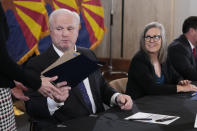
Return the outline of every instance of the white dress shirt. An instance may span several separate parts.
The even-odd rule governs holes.
[[[194,48],[195,48],[192,43],[188,40],[189,43],[192,50],[192,52]]]
[[[54,100],[49,97],[47,97],[47,101],[48,107],[50,114],[51,115],[53,115],[55,111],[59,109],[60,107],[64,105],[64,102],[58,103],[54,101]],[[83,82],[87,91],[87,93],[90,99],[90,101],[92,105],[92,110],[94,114],[96,111],[96,107],[92,94],[90,87],[88,76],[87,78],[83,80]],[[115,93],[111,98],[111,106],[115,104],[116,104],[115,99],[120,93]],[[54,49],[59,56],[61,57],[63,54],[63,52],[58,49],[52,44]],[[75,49],[76,51],[76,47],[75,45]]]

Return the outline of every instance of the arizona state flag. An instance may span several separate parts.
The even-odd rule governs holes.
[[[81,22],[80,20],[80,24],[79,36],[77,41],[77,45],[93,49],[102,41],[105,30],[104,23],[104,10],[101,4],[100,0],[2,0],[2,5],[4,9],[6,15],[10,33],[9,38],[7,42],[8,51],[11,57],[19,64],[21,64],[27,60],[31,56],[34,54],[38,55],[42,52],[48,48],[51,43],[51,40],[49,34],[48,17],[53,10],[60,8],[65,8],[77,12],[80,16]]]

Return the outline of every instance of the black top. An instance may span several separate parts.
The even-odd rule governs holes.
[[[149,58],[145,52],[141,51],[139,51],[134,57],[131,62],[130,67],[128,74],[128,81],[126,90],[126,94],[130,95],[133,98],[131,99],[136,99],[145,95],[152,95],[165,94],[169,94],[176,93],[177,91],[176,84],[182,79],[179,74],[177,74],[170,64],[166,62],[161,65],[161,69],[164,76],[164,84],[160,84],[156,83],[155,72],[154,68],[149,59]]]
[[[185,36],[186,35],[181,35],[180,37],[173,41],[170,45],[168,49],[169,60],[170,60],[174,68],[184,79],[188,79],[194,81],[196,81],[197,79],[197,64],[193,55],[191,47],[189,43],[189,42]]]
[[[41,85],[41,81],[39,76],[34,73],[32,73],[30,74],[21,69],[10,57],[8,54],[6,47],[6,40],[8,39],[9,29],[8,31],[8,26],[6,20],[6,16],[5,18],[4,12],[1,6],[1,2],[0,4],[0,58],[1,62],[0,67],[0,88],[3,87],[8,87],[12,85],[13,87],[13,80],[16,80],[21,82],[25,85],[27,85],[32,88],[34,89],[38,89]]]

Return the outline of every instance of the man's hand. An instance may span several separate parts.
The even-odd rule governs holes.
[[[23,90],[25,91],[29,90],[21,83],[16,81],[14,81],[16,87],[12,88],[11,91],[12,95],[16,98],[20,100],[26,101],[29,100],[29,97],[28,97],[24,95]]]
[[[181,85],[186,85],[191,84],[191,81],[189,80],[181,80],[181,82],[180,80],[178,84]]]
[[[67,83],[66,81],[58,83],[57,82],[56,87],[61,91],[61,95],[55,94],[54,92],[53,96],[55,101],[59,103],[59,102],[63,102],[67,100],[65,99],[67,99],[69,95],[69,91],[71,90],[71,87],[67,86],[66,87]]]
[[[130,110],[132,108],[133,104],[133,102],[130,96],[122,94],[121,94],[117,96],[116,99],[117,103],[121,109],[126,110]]]
[[[187,85],[177,85],[177,92],[194,92],[192,91],[197,92],[197,87],[195,85],[189,84]]]
[[[55,76],[50,78],[48,77],[43,77],[41,78],[42,82],[42,83],[41,87],[38,89],[38,93],[39,91],[43,96],[48,97],[52,98],[50,99],[54,99],[53,95],[54,96],[57,95],[61,95],[61,93],[60,89],[56,88],[51,82],[55,81],[55,80],[59,77]]]

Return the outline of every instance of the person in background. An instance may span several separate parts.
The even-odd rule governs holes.
[[[50,83],[53,81],[57,79],[57,77],[54,77],[50,78],[46,77],[40,78],[40,76],[32,72],[32,73],[27,72],[21,69],[9,56],[6,47],[6,42],[8,38],[9,33],[8,26],[6,20],[6,18],[0,2],[0,58],[1,62],[0,67],[0,130],[3,131],[14,131],[16,130],[14,113],[13,112],[13,106],[11,96],[10,89],[9,87],[13,86],[11,87],[17,86],[17,88],[15,88],[14,94],[19,97],[21,98],[21,93],[20,91],[19,95],[17,91],[26,90],[28,89],[24,86],[27,86],[39,92],[43,95],[46,96],[60,100],[65,99],[63,98],[62,97],[62,92]],[[24,96],[22,99],[28,100],[28,98]],[[15,81],[12,80],[17,80]]]
[[[165,35],[165,30],[162,24],[161,24],[157,22],[153,22],[146,25],[140,39],[140,50],[136,53],[131,62],[129,71],[128,72],[128,81],[126,89],[126,94],[131,95],[132,99],[136,99],[141,97],[145,95],[152,95],[171,94],[175,93],[184,92],[197,91],[197,90],[196,86],[190,84],[190,81],[186,80],[183,80],[179,74],[175,71],[171,65],[167,60],[167,45]]]
[[[30,99],[29,101],[26,101],[26,108],[29,115],[36,120],[33,125],[34,125],[34,130],[38,131],[65,121],[72,119],[81,117],[86,116],[104,111],[103,103],[110,105],[118,105],[121,109],[126,110],[130,110],[132,107],[132,101],[130,96],[118,93],[106,83],[100,72],[100,70],[96,70],[75,87],[74,87],[69,91],[67,99],[63,102],[57,102],[48,97],[49,98],[44,98],[36,92],[28,92]],[[31,59],[26,65],[25,69],[30,69],[40,73],[65,53],[71,50],[76,51],[94,61],[97,61],[95,54],[89,49],[77,46],[76,47],[76,42],[78,37],[80,18],[78,14],[69,10],[65,9],[58,9],[53,11],[49,17],[49,21],[50,35],[52,40],[52,44],[47,51],[36,57]]]
[[[185,79],[187,79],[193,81],[197,81],[197,58],[196,54],[197,38],[197,16],[191,16],[186,19],[185,20],[182,26],[182,30],[183,34],[181,35],[170,44],[168,50],[169,60],[172,64],[176,71]]]

